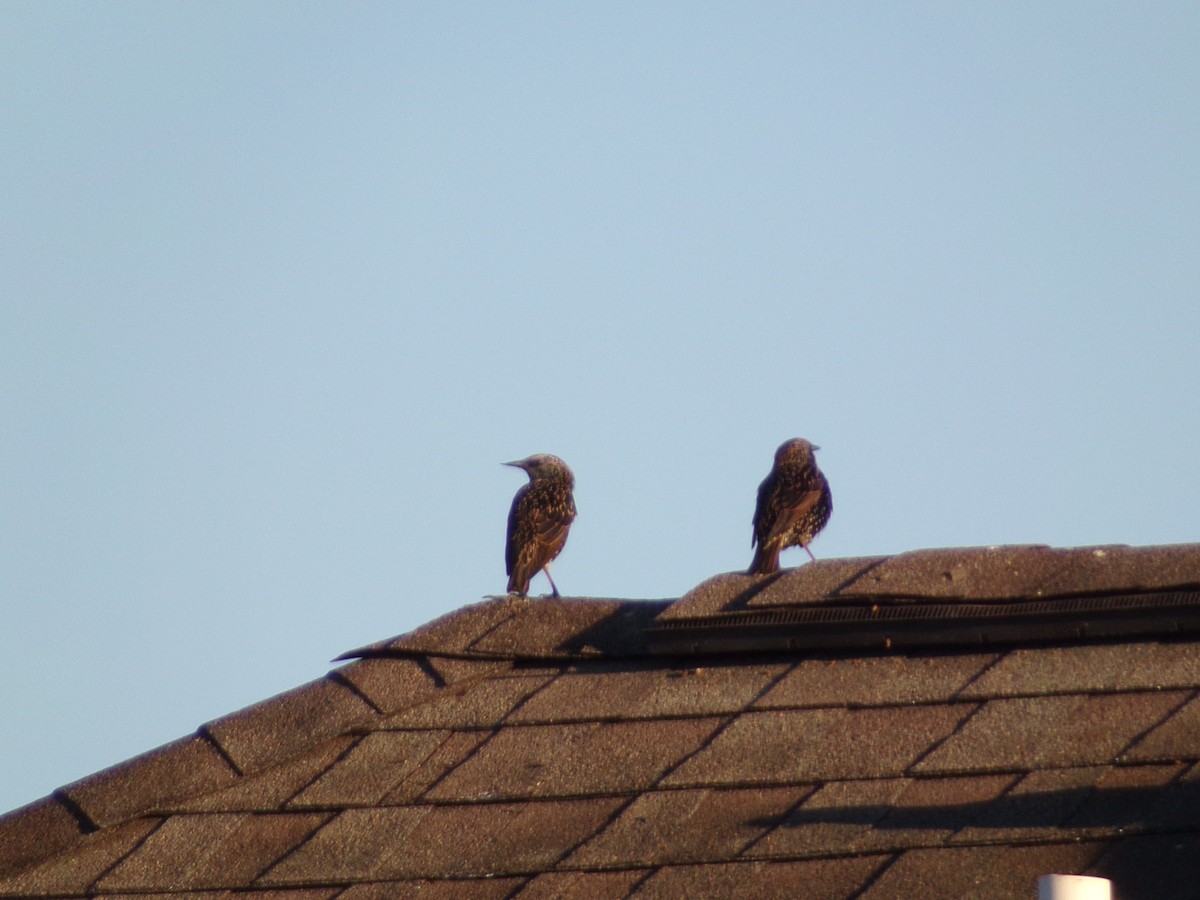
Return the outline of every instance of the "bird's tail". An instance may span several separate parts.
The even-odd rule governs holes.
[[[778,541],[769,541],[759,544],[748,572],[751,575],[762,575],[774,573],[779,570],[779,559],[781,547]]]

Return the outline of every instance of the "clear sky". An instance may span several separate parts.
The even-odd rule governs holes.
[[[708,576],[748,565],[754,492],[784,438],[811,438],[836,499],[832,522],[812,547],[819,558],[998,543],[1147,544],[1200,540],[1200,498],[1200,5],[1193,3],[288,3],[6,3],[0,11],[0,303],[0,811],[192,731],[203,722],[323,675],[337,653],[398,634],[505,587],[502,546],[508,503],[525,476],[498,463],[537,452],[558,453],[576,470],[579,516],[554,575],[565,595],[675,598]]]

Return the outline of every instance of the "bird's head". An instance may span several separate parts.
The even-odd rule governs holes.
[[[802,438],[793,438],[780,445],[775,454],[775,465],[778,466],[787,463],[794,463],[811,464],[814,460],[814,451],[819,450],[819,447]]]
[[[541,478],[563,478],[569,482],[574,483],[573,474],[565,462],[560,458],[551,454],[535,454],[523,459],[504,463],[503,465],[519,468],[525,470],[533,482]]]

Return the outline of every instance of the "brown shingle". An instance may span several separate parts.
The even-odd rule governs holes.
[[[751,712],[739,716],[706,747],[663,780],[670,786],[696,786],[730,784],[783,784],[866,777],[886,777],[904,774],[910,765],[933,744],[945,737],[976,707],[971,703],[859,710],[827,709]]]
[[[1200,585],[1200,543],[1138,547],[1116,545],[1082,548],[1057,552],[1070,555],[1056,576],[1042,587],[1044,595],[1131,592],[1137,592]]]
[[[887,558],[844,587],[840,594],[845,597],[898,597],[975,600],[980,599],[1023,598],[1038,596],[1038,589],[1056,574],[1064,563],[1063,552],[1043,546],[986,547],[920,550]]]
[[[250,883],[258,873],[300,844],[329,816],[325,814],[302,813],[285,815],[231,814],[183,814],[171,816],[131,854],[99,881],[102,891],[182,890],[241,887]]]
[[[333,679],[324,678],[209,723],[204,728],[244,773],[255,772],[307,750],[314,742],[336,736],[351,726],[367,724],[379,715],[352,691]]]
[[[683,668],[651,667],[642,666],[623,670],[614,666],[600,666],[575,674],[564,674],[540,691],[511,716],[512,723],[546,723],[587,720],[661,718],[667,717],[717,715],[742,711],[773,680],[786,671],[787,665],[749,664],[739,666],[695,666]]]
[[[745,856],[755,858],[819,856],[855,848],[876,822],[885,816],[896,796],[903,791],[906,780],[892,778],[829,782],[821,786],[762,839],[749,848]]]
[[[409,881],[393,881],[354,885],[344,892],[337,894],[337,900],[393,900],[397,898],[418,898],[422,900],[503,900],[520,887],[524,879],[516,878],[482,878],[469,880]]]
[[[827,783],[789,816],[747,855],[755,856],[795,856],[891,850],[942,843],[994,801],[1015,780],[1010,775],[929,779],[889,779]]]
[[[78,842],[82,834],[78,821],[57,798],[47,797],[0,817],[0,879],[26,865]]]
[[[159,823],[160,819],[144,818],[109,827],[87,836],[67,851],[50,857],[7,879],[0,880],[0,896],[26,898],[38,895],[82,895],[94,881],[137,846]]]
[[[996,659],[996,654],[965,654],[938,656],[907,656],[903,655],[806,660],[798,664],[763,697],[754,705],[759,708],[783,708],[908,703],[927,703],[949,699]]]
[[[425,761],[394,787],[384,799],[384,805],[400,805],[412,802],[424,796],[431,786],[436,785],[445,775],[471,756],[482,743],[491,737],[492,732],[486,731],[454,731]]]
[[[721,790],[652,791],[638,797],[607,827],[572,854],[561,866],[567,869],[735,860],[745,848],[769,829],[812,789],[788,787]]]
[[[431,673],[413,659],[372,658],[354,662],[335,670],[334,674],[350,683],[384,714],[390,714],[425,701],[437,695],[439,687]]]
[[[762,861],[662,867],[632,895],[640,899],[698,897],[744,898],[748,900],[789,900],[800,897],[806,900],[837,900],[856,896],[859,891],[887,861],[885,857],[861,856],[856,857],[815,861],[771,862]]]
[[[446,688],[437,697],[435,702],[424,703],[382,721],[378,727],[385,729],[400,728],[472,728],[493,727],[506,718],[513,709],[551,680],[550,674],[527,676],[508,676],[472,681]]]
[[[63,792],[94,822],[101,826],[124,821],[139,813],[170,805],[172,801],[224,788],[236,782],[238,775],[210,742],[200,737],[192,736],[169,744],[63,788]]]
[[[1186,759],[1191,760],[1200,759],[1200,695],[1194,695],[1188,702],[1168,717],[1159,722],[1124,755],[1124,759],[1132,761],[1144,761]],[[1180,696],[1173,692],[1169,696]]]
[[[361,652],[404,651],[410,653],[456,654],[465,652],[472,644],[499,624],[519,612],[528,602],[507,596],[494,598],[462,607],[407,634],[345,654],[340,658],[348,658]]]
[[[634,793],[651,787],[663,773],[701,745],[717,729],[719,719],[688,719],[644,722],[600,723],[505,727],[480,748],[476,754],[453,771],[426,795],[430,801],[494,800],[527,797],[570,796],[604,793]]]
[[[470,645],[471,652],[518,658],[558,658],[566,656],[596,657],[642,655],[645,651],[645,628],[666,606],[666,602],[599,600],[555,600],[545,599],[531,602]]]
[[[288,800],[336,761],[354,742],[354,738],[338,737],[315,745],[312,749],[277,766],[265,769],[257,774],[243,777],[227,789],[166,805],[165,811],[192,812],[267,812],[281,809]]]
[[[996,843],[1062,839],[1061,826],[1089,797],[1096,782],[1110,769],[1106,766],[1037,770],[1021,777],[1011,789],[950,839],[950,843]]]
[[[414,896],[420,900],[502,900],[521,887],[522,878],[457,878],[451,881],[386,881],[369,884],[357,884],[337,896],[337,900],[392,900]]]
[[[390,807],[346,810],[260,879],[262,885],[306,884],[315,881],[369,881],[389,879],[427,879],[505,876],[543,871],[602,826],[622,801],[616,798],[499,804],[472,804],[455,806]]]
[[[1039,875],[1056,872],[1076,873],[1085,871],[1102,849],[1101,844],[1062,843],[1025,847],[998,846],[942,849],[917,849],[904,852],[860,897],[864,900],[894,900],[898,898],[918,898],[931,900],[1025,900],[1036,895],[1036,881]]]
[[[1173,782],[1184,768],[1183,764],[1115,767],[1107,770],[1097,780],[1089,797],[1064,823],[1066,827],[1083,832],[1107,835],[1145,827],[1150,821],[1152,813],[1166,786]]]
[[[642,869],[606,872],[598,871],[546,872],[530,880],[516,896],[523,900],[596,900],[600,898],[621,898],[629,896],[639,883],[647,878],[650,872]]]
[[[990,700],[958,731],[914,768],[919,773],[991,771],[1026,771],[1040,768],[1093,765],[1111,762],[1130,741],[1165,717],[1186,695],[1179,692],[1079,695]]]
[[[379,802],[398,786],[446,741],[450,731],[373,732],[365,736],[318,778],[295,797],[289,805],[293,808],[340,808],[371,805]]]
[[[682,618],[698,618],[741,609],[777,606],[802,605],[820,602],[835,594],[844,585],[852,582],[888,557],[887,556],[817,560],[768,577],[748,575],[742,572],[725,573],[706,580],[689,591],[659,616],[660,622]]]
[[[1192,643],[1135,642],[1112,644],[1083,644],[1075,646],[1026,648],[1012,650],[961,693],[963,697],[993,697],[1078,692],[1189,687],[1200,686],[1200,656]]]
[[[1193,831],[1189,833],[1169,833],[1160,835],[1136,836],[1108,844],[1099,858],[1084,873],[1111,879],[1115,887],[1114,895],[1121,900],[1163,900],[1167,898],[1193,898],[1197,896],[1197,861],[1200,857],[1200,833]]]

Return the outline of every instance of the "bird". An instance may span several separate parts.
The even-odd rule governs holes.
[[[502,464],[524,470],[531,480],[519,489],[514,497],[508,517],[506,547],[506,569],[509,576],[507,592],[522,597],[527,596],[530,580],[540,571],[544,572],[550,583],[553,598],[561,596],[549,572],[549,564],[562,551],[577,510],[573,499],[574,475],[563,459],[550,454],[535,454],[523,459]]]
[[[758,546],[747,574],[769,574],[779,570],[779,552],[786,547],[799,545],[816,561],[808,545],[829,521],[832,510],[832,499],[827,479],[817,466],[813,453],[820,448],[801,438],[795,438],[784,442],[776,451],[772,470],[759,486],[753,522],[752,547]]]

